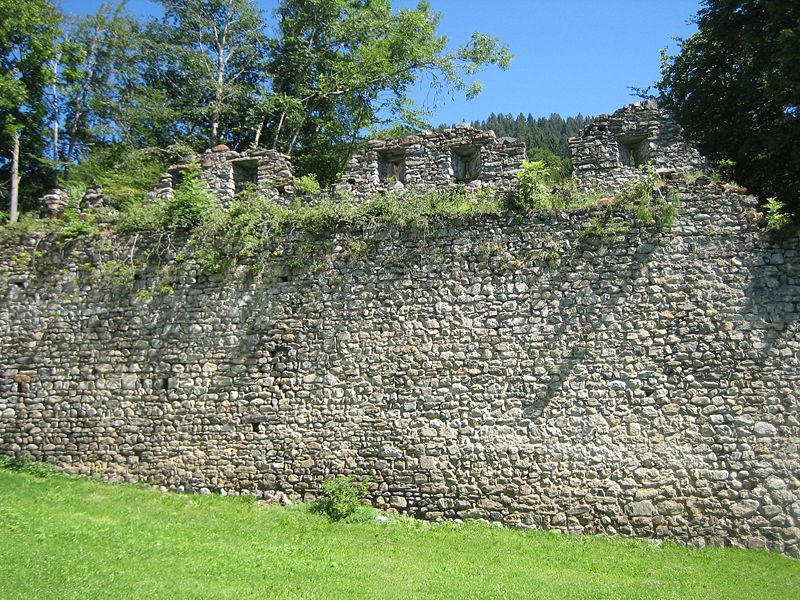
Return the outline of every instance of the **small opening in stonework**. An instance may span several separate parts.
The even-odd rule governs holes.
[[[238,194],[249,187],[253,187],[258,185],[258,161],[254,160],[248,160],[246,161],[239,161],[233,162],[233,176],[235,193]]]
[[[158,383],[157,391],[158,390],[163,391],[168,389],[168,378],[162,378]]]
[[[619,155],[620,161],[624,166],[638,167],[647,163],[650,157],[650,147],[648,138],[645,136],[624,136],[619,138]]]
[[[356,182],[355,178],[349,178],[347,181],[348,184],[351,185],[355,185],[356,183]]]
[[[255,433],[261,433],[261,423],[257,422],[251,422],[252,430]]]
[[[379,180],[384,183],[394,183],[398,182],[405,183],[405,151],[401,149],[395,150],[378,151],[378,170]]]
[[[172,179],[172,190],[177,189],[183,182],[185,178],[185,171],[181,170],[175,170],[170,172]]]
[[[475,146],[457,146],[451,148],[451,165],[453,176],[456,181],[465,182],[476,180],[480,175],[481,169],[480,148]]]

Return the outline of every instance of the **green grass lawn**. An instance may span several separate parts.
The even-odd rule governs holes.
[[[368,514],[361,522],[335,523],[303,506],[263,509],[244,499],[162,493],[139,486],[117,485],[60,476],[39,477],[0,468],[0,598],[381,598],[799,598],[800,562],[772,553],[727,549],[689,550],[670,543],[655,544],[640,540],[515,531],[476,524],[436,526],[401,518],[380,525]]]

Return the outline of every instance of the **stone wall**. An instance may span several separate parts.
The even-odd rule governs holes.
[[[55,462],[67,470],[190,490],[313,498],[324,479],[344,473],[374,477],[373,503],[429,519],[481,517],[505,523],[569,531],[668,537],[693,545],[732,544],[800,554],[800,413],[800,263],[796,239],[776,243],[756,225],[752,200],[714,185],[670,184],[684,196],[679,219],[669,232],[635,229],[618,241],[578,240],[591,212],[453,221],[434,231],[347,232],[278,242],[261,257],[262,269],[244,267],[233,276],[206,278],[192,261],[169,262],[181,240],[115,237],[113,243],[82,239],[65,246],[40,238],[6,239],[0,245],[0,452]],[[132,260],[147,266],[130,288],[116,288],[103,277],[104,265]]]
[[[294,182],[289,157],[271,149],[258,148],[240,152],[233,151],[223,144],[207,151],[197,158],[201,171],[200,176],[208,185],[212,193],[222,200],[223,204],[228,204],[236,194],[248,188],[257,189],[261,195],[278,199],[292,192]],[[164,174],[151,196],[162,199],[169,198],[179,183],[189,163],[188,159],[172,166]]]
[[[574,176],[579,188],[583,190],[599,190],[612,192],[621,188],[629,181],[641,176],[640,167],[650,161],[663,178],[676,177],[694,171],[705,173],[708,169],[707,161],[692,147],[682,139],[680,126],[652,100],[642,103],[638,102],[627,106],[610,115],[601,115],[586,127],[580,135],[570,140],[570,151],[574,169]]]
[[[468,190],[488,189],[502,192],[511,189],[526,157],[525,143],[512,138],[497,138],[493,131],[484,131],[464,125],[438,132],[427,132],[394,139],[369,141],[367,149],[354,155],[348,163],[341,184],[336,187],[360,196],[371,196],[376,193],[404,189],[408,187],[444,189],[452,185],[462,185]]]

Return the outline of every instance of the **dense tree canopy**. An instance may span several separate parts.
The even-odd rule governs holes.
[[[9,191],[13,205],[11,211],[13,217],[15,212],[16,200],[15,192],[19,173],[25,173],[35,194],[41,190],[40,174],[42,170],[41,160],[46,142],[45,124],[48,111],[46,93],[52,78],[51,63],[56,47],[56,30],[59,19],[56,9],[46,0],[32,0],[22,3],[11,0],[0,0],[0,132],[0,163],[9,186],[3,186],[3,192]]]
[[[0,123],[5,133],[0,144],[0,173],[8,181],[14,146],[21,140],[21,170],[30,184],[21,188],[29,203],[46,186],[74,171],[89,155],[104,157],[127,149],[182,144],[201,150],[222,142],[239,149],[261,143],[292,155],[299,174],[315,172],[324,184],[333,181],[355,144],[368,133],[398,124],[420,126],[424,113],[411,101],[411,92],[423,77],[443,95],[459,91],[471,97],[481,89],[475,75],[488,64],[507,69],[511,54],[497,39],[476,32],[463,46],[453,47],[437,31],[439,17],[424,0],[414,9],[395,10],[390,0],[279,0],[271,22],[252,0],[159,0],[164,15],[157,19],[136,19],[125,11],[125,0],[108,0],[96,14],[74,18],[61,14],[52,0],[0,0]],[[104,163],[104,158],[92,161],[93,169]]]
[[[665,58],[659,89],[665,106],[673,111],[689,138],[714,160],[734,161],[736,178],[763,197],[776,196],[796,213],[800,215],[800,4],[795,0],[705,0],[697,16],[698,32],[682,42],[679,55]]]

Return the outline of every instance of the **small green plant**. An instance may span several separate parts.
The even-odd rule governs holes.
[[[54,466],[48,463],[35,461],[20,457],[16,457],[0,456],[0,469],[10,470],[24,473],[38,477],[47,477],[58,473]]]
[[[294,180],[294,186],[297,192],[302,195],[310,195],[317,194],[322,190],[315,174],[308,174]]]
[[[724,158],[717,161],[714,166],[711,176],[714,181],[723,182],[731,183],[735,181],[735,176],[736,164],[734,160]]]
[[[621,222],[615,218],[614,206],[607,206],[606,208],[589,219],[590,225],[579,231],[575,238],[575,244],[578,246],[593,238],[603,242],[615,240],[619,236],[629,233],[630,225],[625,222]]]
[[[193,228],[204,220],[213,206],[213,199],[206,184],[200,177],[201,171],[200,166],[194,160],[186,168],[183,179],[180,184],[175,190],[171,199],[167,202],[164,212],[164,219],[165,227],[172,230]]]
[[[768,198],[765,206],[766,210],[766,218],[767,222],[766,229],[771,232],[780,233],[786,232],[789,228],[792,222],[792,218],[790,214],[785,211],[785,205],[775,197]]]
[[[92,214],[80,215],[74,208],[67,208],[64,213],[65,219],[61,231],[62,236],[67,240],[73,240],[86,235],[97,233],[99,230],[96,224],[96,220]]]
[[[540,262],[544,262],[551,268],[557,265],[561,259],[563,250],[559,241],[549,235],[544,241],[544,248],[538,252],[537,257]]]
[[[367,497],[371,481],[369,478],[358,481],[351,476],[342,476],[324,482],[322,488],[324,498],[318,502],[318,507],[320,511],[336,521],[344,519],[354,514],[362,504],[362,500]]]
[[[511,198],[512,207],[521,210],[540,210],[553,208],[553,199],[549,183],[550,173],[543,161],[528,161],[524,162]]]
[[[117,288],[128,288],[132,286],[135,279],[135,268],[129,264],[114,260],[103,263],[100,269],[101,278],[105,284]]]

